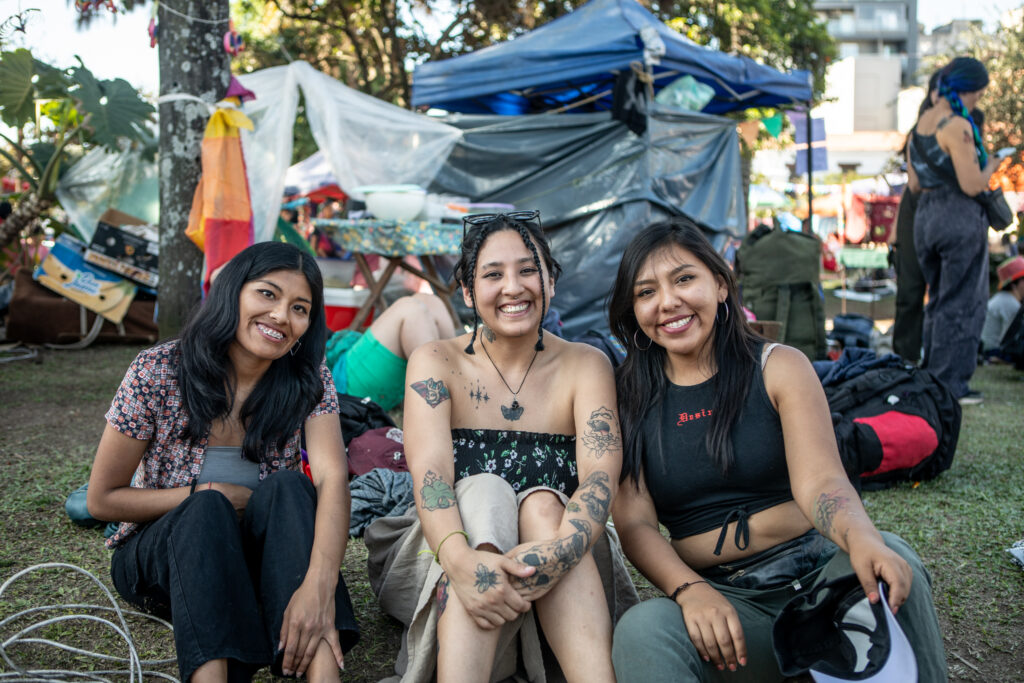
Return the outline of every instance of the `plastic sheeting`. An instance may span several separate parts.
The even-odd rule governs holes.
[[[99,218],[106,209],[113,208],[156,225],[159,220],[159,191],[158,170],[155,161],[145,157],[142,148],[133,148],[117,153],[98,148],[88,153],[76,163],[61,177],[56,188],[56,196],[68,216],[68,221],[76,226],[87,242],[92,238]]]
[[[720,113],[752,107],[788,104],[811,99],[811,78],[807,71],[784,73],[740,55],[731,55],[697,45],[664,24],[635,0],[593,0],[574,11],[513,40],[461,56],[419,65],[414,72],[412,104],[429,105],[455,112],[514,114],[549,110],[576,99],[610,90],[617,71],[628,71],[633,61],[653,69],[656,90],[672,82],[671,74],[691,76],[714,89],[716,95],[702,110],[707,113]],[[605,96],[595,108],[608,109],[611,99]]]
[[[339,185],[346,193],[358,197],[355,187],[374,184],[429,184],[461,135],[460,131],[439,121],[395,106],[350,88],[303,62],[294,62],[286,66],[268,68],[239,77],[239,81],[256,95],[256,100],[245,103],[242,109],[255,123],[255,132],[243,132],[243,145],[253,206],[255,241],[265,241],[272,237],[285,185],[285,174],[291,162],[293,130],[300,88],[305,101],[305,110],[314,139],[326,155]]]
[[[605,300],[626,244],[640,228],[660,219],[684,213],[706,228],[713,242],[723,243],[728,234],[739,235],[746,221],[741,192],[739,148],[734,121],[704,114],[677,111],[655,105],[651,107],[647,134],[639,138],[607,113],[513,117],[452,115],[445,120],[463,129],[464,135],[433,182],[431,191],[468,196],[475,201],[510,203],[518,209],[539,209],[556,258],[563,268],[553,305],[561,313],[567,339],[591,329],[607,330]]]

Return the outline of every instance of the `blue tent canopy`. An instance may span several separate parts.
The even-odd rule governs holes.
[[[455,112],[504,114],[511,115],[541,112],[593,97],[594,101],[580,111],[606,110],[611,108],[611,90],[617,72],[628,71],[633,63],[651,68],[656,91],[679,76],[689,75],[715,89],[715,96],[702,110],[707,113],[721,113],[758,106],[777,106],[811,99],[810,72],[798,70],[786,74],[742,56],[734,56],[699,46],[662,23],[635,0],[593,0],[574,11],[513,40],[450,59],[422,64],[414,71],[412,105],[427,105]]]

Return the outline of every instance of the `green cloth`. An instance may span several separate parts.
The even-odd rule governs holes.
[[[407,362],[380,343],[368,328],[365,333],[342,331],[336,333],[327,341],[326,362],[331,369],[338,392],[362,398],[370,398],[386,411],[397,407],[404,398],[405,373]]]

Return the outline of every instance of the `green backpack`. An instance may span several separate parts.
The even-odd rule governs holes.
[[[744,240],[736,255],[736,269],[741,289],[743,305],[752,311],[758,320],[771,320],[781,322],[782,326],[778,341],[799,349],[812,361],[824,359],[827,352],[824,303],[820,288],[821,241],[817,236],[784,230],[761,227],[749,234]]]

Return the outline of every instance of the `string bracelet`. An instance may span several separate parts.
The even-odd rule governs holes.
[[[456,530],[447,534],[439,543],[435,551],[428,548],[420,551],[418,554],[428,553],[433,556],[435,562],[440,565],[440,561],[439,556],[442,546],[448,539],[454,535],[460,534],[465,537],[468,544],[469,542],[469,538],[467,533],[462,530]]]
[[[690,587],[697,584],[704,583],[709,583],[705,580],[701,579],[696,581],[689,582],[685,582],[678,586],[669,596],[674,603],[679,594],[683,592]]]
[[[198,481],[198,477],[194,477],[192,481],[190,486],[189,495],[191,495],[195,492]]]

